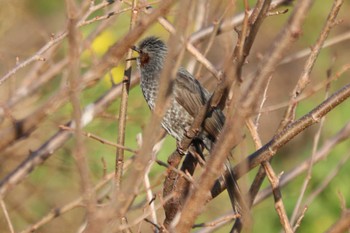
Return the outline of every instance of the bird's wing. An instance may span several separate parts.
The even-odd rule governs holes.
[[[178,72],[175,80],[174,93],[176,101],[193,117],[197,115],[200,109],[205,103],[209,98],[209,94],[207,90],[203,88],[199,82],[186,70],[184,68],[180,68]]]
[[[175,84],[174,91],[176,101],[193,117],[197,115],[203,105],[209,100],[210,96],[209,92],[187,71],[183,68],[180,68],[175,80]],[[204,122],[203,127],[206,132],[214,138],[210,139],[215,142],[215,139],[218,135],[222,128],[225,121],[225,117],[220,109],[215,109],[210,112]]]

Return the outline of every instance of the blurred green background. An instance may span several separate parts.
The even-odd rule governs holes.
[[[50,210],[68,203],[80,195],[79,177],[72,152],[75,140],[71,139],[41,166],[36,169],[19,185],[10,192],[4,200],[16,231],[20,231],[37,221]],[[49,40],[51,35],[62,32],[67,25],[64,1],[26,0],[0,0],[0,77],[16,64],[16,57],[21,61],[30,56],[38,50]],[[298,232],[322,232],[340,217],[340,195],[350,204],[349,174],[350,166],[348,160],[337,175],[319,196],[309,205]],[[48,117],[33,134],[31,138],[0,152],[0,180],[27,157],[29,151],[37,149],[40,145],[58,130],[58,126],[71,119],[72,106],[68,103]],[[130,12],[128,11],[116,17],[111,17],[112,24],[97,37],[89,47],[81,55],[82,73],[89,69],[108,49],[116,41],[129,31]],[[319,125],[316,124],[303,132],[277,153],[272,163],[276,173],[287,172],[310,156],[312,149],[312,142]],[[269,89],[265,106],[271,106],[288,101],[289,95],[303,67],[305,59],[301,59],[277,67]],[[322,50],[313,70],[310,88],[326,79],[327,70],[331,69],[334,74],[344,65],[349,63],[350,45],[349,40]],[[138,148],[136,137],[148,122],[150,112],[144,100],[138,85],[130,91],[126,136],[126,146],[134,149]],[[259,55],[264,53],[290,15],[293,7],[282,7],[290,9],[288,13],[270,17],[266,19],[259,33],[244,71],[246,75],[254,71],[259,60]],[[316,1],[303,26],[303,31],[300,38],[289,51],[290,54],[312,46],[319,34],[333,1]],[[113,172],[115,164],[115,149],[88,138],[84,138],[93,183],[97,183],[103,176],[103,166],[102,157],[106,162],[108,172]],[[117,124],[120,100],[116,101],[83,130],[92,133],[111,141],[116,141],[118,128]],[[334,148],[328,158],[314,166],[310,183],[306,193],[306,197],[312,193],[344,156],[350,153],[350,144],[348,140]],[[253,225],[252,232],[279,232],[281,228],[272,197],[253,208]],[[16,107],[12,113],[16,119],[27,115],[47,100],[52,93],[62,84],[65,75],[63,71],[36,93]],[[328,115],[323,128],[319,147],[329,138],[339,131],[350,119],[350,102],[347,100]],[[77,208],[52,221],[41,228],[38,232],[76,232],[85,216],[82,208]],[[285,109],[281,108],[275,111],[262,113],[259,130],[264,144],[273,136]],[[209,221],[231,210],[226,192],[209,204],[203,214],[197,222]],[[282,189],[283,199],[288,215],[291,216],[305,177],[305,173]],[[81,93],[81,105],[85,106],[95,100],[109,89],[112,84],[110,74],[106,74],[97,84]],[[0,87],[0,104],[4,103],[21,84],[31,65],[19,71],[10,81]],[[297,110],[298,119],[324,100],[324,91],[319,91],[301,102]],[[345,1],[338,18],[343,21],[331,31],[330,38],[350,30],[349,1]],[[152,167],[151,176],[155,193],[160,194],[165,173],[165,168],[156,165]],[[164,162],[177,144],[168,136],[157,158]],[[243,149],[237,149],[236,153],[246,156],[254,151],[254,146],[247,130]],[[220,45],[220,38],[226,34],[218,38],[208,57],[214,64],[220,66],[220,50],[215,47]],[[168,38],[168,32],[157,23],[146,34]],[[349,72],[330,85],[332,93],[349,82]],[[124,66],[122,61],[111,73],[116,84],[123,78]],[[55,62],[67,56],[67,41],[64,41],[56,54],[51,62]],[[83,38],[87,37],[100,23],[100,21],[80,28]],[[0,226],[1,232],[8,232],[8,227],[2,212],[0,210]],[[244,181],[251,181],[257,169],[242,180],[242,186],[246,186]],[[98,11],[88,18],[109,13],[107,8]],[[241,12],[243,8],[241,1],[237,1],[236,13]],[[144,222],[142,232],[151,232],[151,227]],[[140,210],[130,211],[130,219],[138,215]],[[183,65],[187,67],[187,63],[192,57],[187,53]],[[229,227],[222,227],[215,232],[228,232]],[[136,200],[135,205],[144,201],[144,194]],[[171,12],[168,19],[172,20],[175,13]],[[224,2],[217,14],[226,6]],[[133,154],[126,152],[127,159]],[[268,187],[269,183],[265,181],[263,186]],[[252,7],[256,1],[249,1]],[[134,66],[133,75],[138,72]],[[162,211],[158,212],[162,221]],[[197,78],[206,78],[204,74]],[[233,36],[235,32],[227,32]]]

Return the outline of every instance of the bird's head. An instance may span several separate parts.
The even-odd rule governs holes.
[[[160,39],[154,36],[146,38],[140,42],[138,46],[133,46],[132,49],[137,52],[138,52],[139,56],[136,59],[141,69],[143,68],[148,69],[148,68],[157,69],[161,69],[167,52],[167,48],[164,42]]]

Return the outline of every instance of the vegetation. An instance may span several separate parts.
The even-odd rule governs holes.
[[[349,228],[349,182],[350,88],[349,79],[350,17],[347,11],[350,2],[341,0],[325,1],[297,0],[217,1],[211,0],[115,1],[99,0],[85,1],[67,0],[63,1],[24,0],[20,1],[3,1],[0,12],[0,232],[228,232],[233,229],[238,233],[243,225],[243,232],[343,232]],[[164,67],[162,88],[166,90],[171,83],[169,78],[178,64],[187,68],[213,94],[210,105],[221,105],[226,115],[226,124],[212,152],[204,151],[206,162],[201,166],[188,154],[182,155],[176,147],[181,147],[183,151],[191,151],[191,141],[199,129],[205,113],[197,116],[186,140],[177,143],[167,135],[162,143],[158,143],[164,134],[159,124],[167,97],[165,93],[159,95],[158,109],[151,115],[138,85],[140,75],[134,63],[126,60],[137,55],[130,48],[148,35],[155,35],[168,42],[170,62]],[[239,214],[233,212],[222,181],[224,172],[223,163],[229,157],[239,184],[243,207]],[[241,214],[243,221],[235,221]],[[203,106],[202,113],[208,110]]]

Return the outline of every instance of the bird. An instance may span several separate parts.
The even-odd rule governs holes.
[[[166,111],[161,123],[166,132],[180,142],[185,136],[187,131],[191,126],[195,117],[199,112],[202,106],[206,104],[212,95],[184,68],[180,67],[177,73],[172,87],[169,107]],[[154,111],[158,91],[160,84],[160,75],[163,68],[165,59],[167,54],[167,46],[162,40],[157,37],[152,36],[146,38],[140,42],[138,46],[132,48],[139,54],[136,58],[138,68],[141,74],[140,86],[145,99],[150,109]],[[214,108],[208,112],[201,129],[196,137],[204,145],[206,149],[210,151],[215,143],[222,129],[225,122],[225,116],[220,108]]]
[[[197,79],[183,67],[180,67],[177,72],[171,88],[170,102],[161,123],[164,129],[179,143],[186,135],[186,131],[189,130],[196,116],[200,110],[211,98],[211,93],[203,87]],[[140,86],[145,99],[150,109],[154,111],[157,95],[159,90],[161,74],[168,50],[166,44],[159,37],[151,36],[142,40],[137,46],[131,48],[138,53],[137,57],[132,59],[137,61],[137,66],[141,73]],[[225,121],[225,115],[219,107],[213,107],[207,113],[200,129],[194,141],[199,142],[210,152],[217,140],[219,135],[223,128]],[[231,176],[225,180],[227,189],[234,212],[239,213],[241,208],[240,205],[236,200],[241,199],[238,185],[232,172],[230,162],[227,160],[224,166],[229,172]]]

